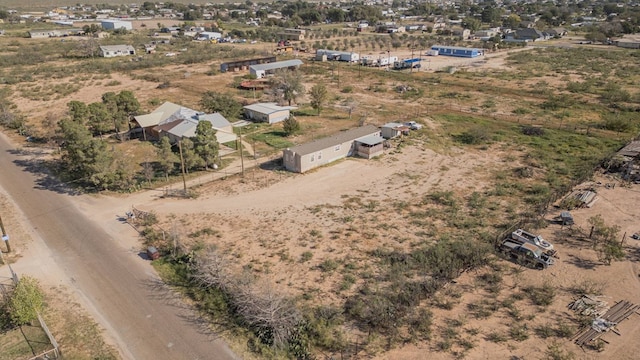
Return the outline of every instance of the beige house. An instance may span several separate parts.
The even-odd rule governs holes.
[[[285,149],[283,152],[283,163],[286,169],[293,172],[303,173],[312,169],[349,156],[360,156],[366,158],[371,158],[379,155],[383,153],[383,148],[384,140],[381,136],[380,131],[376,126],[370,125],[366,125],[361,127],[341,132],[337,134],[308,143]]]
[[[130,45],[104,45],[100,47],[100,52],[102,56],[106,58],[122,56],[128,56],[136,54],[134,47]]]

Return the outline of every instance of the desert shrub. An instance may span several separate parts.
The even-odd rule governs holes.
[[[524,135],[533,136],[542,136],[546,133],[545,132],[544,128],[536,126],[532,126],[528,125],[522,127],[522,132]]]
[[[484,338],[488,341],[496,343],[501,343],[507,341],[507,337],[504,335],[497,332],[491,332]]]
[[[331,259],[327,259],[320,264],[318,266],[319,269],[324,272],[331,272],[337,269],[338,268],[338,264],[335,260]]]
[[[545,307],[552,304],[556,294],[556,290],[550,283],[546,282],[541,286],[537,287],[533,286],[529,287],[525,290],[532,302],[536,305]]]
[[[351,86],[346,86],[342,88],[341,92],[344,93],[352,93],[353,91],[353,87]]]
[[[310,251],[306,251],[302,253],[301,257],[300,262],[306,262],[312,259],[313,255],[314,254]]]
[[[422,308],[415,311],[413,313],[409,318],[408,323],[410,332],[413,336],[417,337],[422,340],[426,340],[430,339],[431,334],[432,318],[432,313],[427,309]]]
[[[32,322],[37,319],[38,312],[41,312],[44,307],[44,295],[37,280],[28,276],[23,276],[19,281],[10,296],[8,302],[8,307],[11,320],[14,325],[24,325]]]
[[[518,322],[513,322],[509,329],[509,335],[513,340],[518,341],[524,341],[528,339],[529,337],[529,332],[528,328],[525,324],[521,324]]]
[[[545,353],[545,359],[550,360],[571,360],[575,359],[575,355],[572,352],[564,350],[559,343],[554,342],[548,346],[547,350]]]
[[[487,143],[490,139],[490,136],[486,128],[482,127],[477,127],[468,130],[458,135],[455,135],[454,138],[458,142],[469,145],[475,145]]]

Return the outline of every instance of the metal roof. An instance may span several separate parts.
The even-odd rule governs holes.
[[[362,138],[357,139],[357,142],[372,146],[375,145],[379,144],[385,141],[385,139],[380,136],[376,134],[377,135],[372,135],[366,136]]]
[[[306,155],[314,152],[319,151],[350,141],[357,140],[373,135],[379,134],[380,130],[374,125],[367,125],[360,127],[341,132],[325,138],[319,139],[309,143],[298,145],[287,150],[302,155]]]
[[[302,61],[298,59],[293,60],[289,60],[276,62],[272,63],[252,65],[250,67],[251,70],[256,71],[264,70],[265,71],[291,67],[303,65]]]
[[[123,52],[135,51],[134,47],[130,45],[103,45],[99,48],[103,51],[125,51]]]
[[[476,48],[458,47],[452,46],[434,45],[430,48],[433,50],[445,49],[458,50],[475,50],[480,51],[480,49]]]
[[[640,141],[632,141],[619,151],[618,154],[622,155],[623,156],[635,157],[639,155],[640,153]]]
[[[285,107],[279,106],[275,103],[254,103],[256,104],[252,104],[244,106],[243,108],[246,109],[264,114],[271,114],[280,111],[286,110],[290,110],[294,107]]]

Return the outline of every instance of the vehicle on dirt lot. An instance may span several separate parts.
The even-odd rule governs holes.
[[[516,242],[524,243],[524,242],[533,244],[540,248],[546,252],[554,252],[554,246],[550,243],[542,238],[540,235],[536,235],[528,232],[521,229],[517,229],[516,231],[512,232],[511,236],[511,240],[513,240]]]
[[[521,243],[507,239],[500,246],[499,251],[510,259],[525,266],[540,269],[545,269],[555,263],[555,260],[548,255],[544,253],[542,249],[533,244],[527,242]]]
[[[418,130],[422,129],[423,125],[418,123],[414,121],[408,121],[410,122],[405,122],[404,125],[408,127],[412,130]]]

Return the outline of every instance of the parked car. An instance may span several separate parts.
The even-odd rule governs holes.
[[[546,254],[538,247],[531,243],[526,242],[524,243],[519,243],[508,239],[503,242],[499,249],[500,252],[513,261],[528,267],[532,267],[541,270],[553,265],[555,261],[550,256]]]
[[[410,122],[405,122],[404,125],[408,127],[412,130],[419,130],[423,128],[423,125],[418,123],[414,121],[408,121]]]

